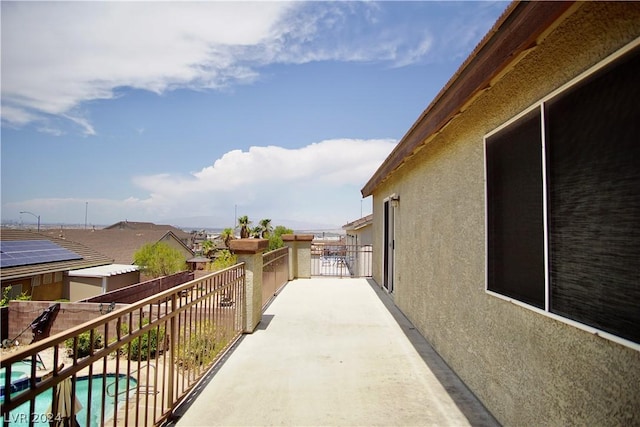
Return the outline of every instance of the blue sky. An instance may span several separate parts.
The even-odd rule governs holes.
[[[1,2],[2,71],[1,186],[3,222],[34,223],[34,217],[21,211],[39,214],[43,223],[85,224],[106,225],[122,220],[168,223],[185,227],[232,227],[236,215],[247,215],[256,222],[264,217],[292,228],[335,228],[371,212],[371,200],[362,200],[359,191],[505,9],[504,2]]]

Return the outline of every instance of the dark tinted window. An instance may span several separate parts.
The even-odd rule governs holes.
[[[545,274],[544,259],[543,188],[541,131],[540,112],[536,110],[486,140],[486,148],[488,223],[488,289],[520,300],[540,308],[545,307]]]

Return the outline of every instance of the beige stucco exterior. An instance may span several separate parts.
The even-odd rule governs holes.
[[[66,298],[73,302],[82,300],[138,283],[140,282],[140,271],[133,271],[125,273],[110,276],[100,277],[68,277],[69,282],[67,287],[69,294]]]
[[[515,65],[510,67],[441,131],[374,189],[374,280],[383,284],[383,223],[384,199],[395,193],[401,198],[395,212],[395,269],[393,298],[398,306],[499,421],[506,425],[640,425],[640,352],[532,310],[485,293],[485,203],[483,137],[576,76],[640,36],[640,8],[637,3],[595,3],[577,3],[563,17],[560,23]]]

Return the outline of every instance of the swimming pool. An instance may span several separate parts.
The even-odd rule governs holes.
[[[28,387],[30,376],[31,376],[30,365],[16,364],[11,366],[11,378],[10,380],[11,388],[14,392],[17,391],[22,390],[26,387]],[[6,368],[0,368],[0,399],[3,399],[4,395],[5,384],[6,378]]]
[[[31,373],[30,369],[31,369],[30,365],[15,364],[11,366],[11,383],[14,383],[15,381],[30,377]],[[6,377],[6,368],[0,368],[0,385],[4,386]]]
[[[88,402],[89,376],[78,377],[76,381],[76,396],[83,407],[77,414],[77,419],[80,425],[88,427],[100,426],[101,413],[104,405],[105,421],[111,418],[115,412],[114,407],[115,397],[116,377],[118,381],[118,408],[127,400],[127,383],[130,396],[136,391],[137,381],[133,378],[129,378],[128,383],[126,375],[106,374],[107,397],[102,401],[103,375],[93,375],[91,385],[91,401]],[[35,426],[49,426],[46,414],[52,401],[53,391],[49,390],[37,396],[35,402],[35,413],[32,417]],[[29,401],[24,404],[14,410],[7,417],[11,426],[29,426]],[[87,408],[91,408],[90,420],[87,425]],[[6,423],[2,419],[2,426]]]
[[[11,381],[12,383],[17,380],[24,378],[30,377],[30,366],[25,365],[25,367],[17,364],[13,364],[11,372]],[[0,384],[4,385],[5,380],[6,376],[6,368],[0,368]]]

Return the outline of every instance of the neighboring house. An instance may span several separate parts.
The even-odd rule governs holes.
[[[371,214],[341,226],[346,233],[345,244],[350,245],[373,245],[373,214]]]
[[[74,270],[68,272],[69,282],[69,295],[68,299],[73,302],[86,299],[122,288],[136,284],[140,282],[140,271],[139,267],[135,265],[112,264],[102,266],[92,267]]]
[[[145,231],[170,232],[186,246],[191,248],[192,235],[176,227],[170,225],[158,224],[147,222],[133,222],[125,220],[126,221],[121,221],[104,228],[106,230],[128,230]]]
[[[640,6],[633,2],[528,2],[512,4],[412,127],[363,188],[363,197],[373,195],[374,279],[389,292],[400,309],[500,422],[506,425],[640,425]]]
[[[346,233],[344,241],[347,253],[346,261],[351,273],[355,276],[364,277],[369,277],[372,275],[373,227],[373,214],[371,214],[341,226]]]
[[[112,259],[82,244],[27,231],[3,228],[0,233],[1,253],[0,283],[3,291],[5,287],[11,286],[10,295],[14,297],[24,293],[31,296],[32,300],[52,301],[65,298],[69,299],[68,271],[73,270],[108,265],[112,263]]]
[[[124,220],[103,228],[109,230],[113,230],[117,229],[122,230],[126,229],[131,230],[144,230],[167,231],[171,231],[182,238],[191,236],[189,234],[178,228],[170,225],[161,224],[157,224],[149,222],[135,222]]]
[[[170,246],[179,250],[186,259],[191,259],[194,255],[190,248],[171,230],[149,228],[145,229],[115,228],[106,229],[69,229],[47,230],[42,233],[66,240],[80,243],[114,259],[116,264],[133,264],[135,252],[145,245],[160,242],[166,243]]]

